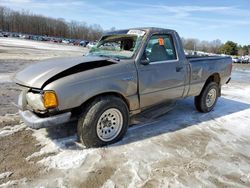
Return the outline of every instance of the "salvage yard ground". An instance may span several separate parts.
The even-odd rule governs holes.
[[[250,67],[246,65],[234,65],[231,83],[223,87],[222,96],[219,100],[216,107],[211,113],[205,114],[199,113],[195,110],[192,98],[179,101],[175,109],[157,119],[131,127],[123,140],[111,146],[95,149],[84,149],[76,140],[74,124],[51,129],[32,130],[28,128],[20,121],[16,108],[13,104],[17,99],[20,89],[11,80],[13,73],[38,60],[54,57],[71,56],[78,56],[87,52],[86,48],[53,44],[16,39],[0,38],[0,187],[132,187],[200,187],[250,187]]]

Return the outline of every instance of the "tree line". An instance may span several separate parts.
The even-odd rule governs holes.
[[[217,54],[220,53],[220,49],[223,44],[222,43],[219,39],[211,41],[201,41],[197,39],[188,39],[182,38],[182,41],[184,49],[189,50],[196,51],[200,51],[204,52],[213,53]]]
[[[100,25],[87,25],[86,23],[74,22],[76,21],[67,22],[63,19],[57,19],[34,14],[28,11],[15,11],[5,7],[0,6],[0,30],[4,31],[29,34],[37,35],[68,38],[76,39],[95,40],[99,39],[103,32],[103,30]]]
[[[219,39],[211,41],[201,41],[197,39],[186,39],[182,38],[182,42],[184,47],[184,49],[189,50],[195,51],[199,51],[217,54],[224,54],[228,55],[241,56],[250,55],[250,45],[239,45],[236,43],[232,41],[227,41],[226,43],[222,43]]]
[[[100,38],[104,31],[100,25],[88,25],[85,23],[76,22],[76,21],[67,22],[63,19],[58,19],[47,17],[40,15],[34,14],[28,11],[15,11],[5,7],[0,6],[0,30],[11,32],[21,33],[46,36],[57,37],[70,38],[74,39],[95,40]],[[223,44],[219,39],[211,41],[201,41],[197,39],[188,39],[182,38],[183,45],[186,50],[201,51],[205,52],[218,54],[237,55],[241,56],[250,54],[250,45],[241,46],[231,40]],[[111,30],[115,30],[114,26]]]
[[[228,41],[220,48],[221,52],[221,53],[229,55],[243,56],[250,55],[250,45],[239,45],[236,43],[232,41]]]

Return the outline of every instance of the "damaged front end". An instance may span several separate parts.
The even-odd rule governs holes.
[[[20,98],[21,101],[23,101],[19,103],[23,103],[22,106],[22,107],[39,114],[45,114],[50,111],[53,110],[54,112],[58,105],[58,102],[56,94],[54,91],[47,91],[33,89],[27,90],[26,90],[26,94],[24,91],[23,97],[21,93]]]
[[[39,62],[39,63],[29,66],[23,70],[17,73],[14,78],[14,82],[22,86],[38,89],[42,89],[49,83],[57,79],[79,72],[83,72],[89,70],[106,66],[114,64],[115,63],[110,61],[106,58],[94,56],[89,57],[85,56],[81,57],[67,58],[61,58],[51,59]]]
[[[17,84],[22,86],[25,88],[20,94],[18,102],[19,112],[24,122],[30,127],[35,129],[52,126],[65,123],[70,121],[73,119],[70,110],[66,111],[67,110],[60,111],[58,106],[60,102],[58,98],[58,94],[53,90],[45,90],[45,86],[57,80],[68,76],[73,74],[114,64],[113,62],[106,60],[106,58],[94,57],[79,57],[77,58],[63,58],[48,60],[39,63],[28,67],[15,75],[14,80]]]
[[[24,90],[23,90],[19,96],[18,102],[19,112],[20,115],[25,124],[34,129],[44,128],[65,123],[70,121],[72,119],[71,116],[71,112],[59,113],[58,112],[56,103],[57,103],[56,99],[54,99],[53,94],[51,97],[51,91],[43,91],[28,89]],[[55,114],[52,117],[51,114]]]

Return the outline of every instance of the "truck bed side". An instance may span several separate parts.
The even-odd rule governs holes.
[[[188,57],[187,55],[187,59],[190,63],[190,71],[191,69],[190,78],[190,86],[189,91],[187,96],[195,96],[199,95],[202,89],[209,77],[214,75],[219,76],[219,80],[220,86],[226,83],[230,77],[232,66],[232,61],[230,57],[210,56],[212,57]]]

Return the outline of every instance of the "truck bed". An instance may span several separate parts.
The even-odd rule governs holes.
[[[218,60],[230,58],[231,57],[225,56],[204,56],[190,55],[191,56],[186,56],[187,59],[191,62],[203,61],[206,60],[206,61],[209,60]]]
[[[198,96],[201,91],[208,77],[214,74],[218,74],[220,81],[221,85],[225,84],[228,80],[230,76],[232,67],[232,62],[231,57],[227,56],[186,56],[186,57],[190,64],[190,73],[191,71],[190,83],[189,96]]]

